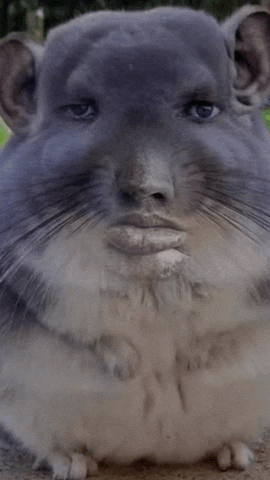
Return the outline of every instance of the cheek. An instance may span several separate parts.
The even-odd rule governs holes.
[[[175,192],[175,199],[177,207],[176,207],[178,212],[185,215],[192,215],[198,208],[202,193],[204,189],[204,174],[201,169],[200,165],[193,160],[194,157],[191,153],[190,157],[190,161],[185,162],[184,166],[181,167],[177,165],[174,176]]]
[[[51,240],[47,243],[46,247],[37,253],[33,252],[28,255],[28,267],[40,274],[47,284],[57,287],[63,287],[64,285],[77,286],[91,290],[96,285],[101,285],[102,272],[104,271],[105,256],[103,239],[107,227],[100,225],[94,228],[80,231],[74,231],[75,224],[66,227]]]
[[[239,169],[245,172],[255,173],[258,165],[254,162],[254,158],[258,158],[258,151],[262,150],[261,144],[261,140],[256,137],[253,132],[240,123],[226,114],[220,116],[212,122],[202,125],[198,125],[196,129],[194,127],[192,142],[194,144],[198,143],[197,155],[203,159],[203,163],[207,166],[208,161],[210,169],[227,170]]]
[[[68,171],[70,175],[74,175],[85,168],[91,157],[91,153],[88,142],[87,143],[83,134],[79,133],[74,129],[67,129],[66,131],[56,134],[52,132],[48,132],[48,138],[43,140],[43,144],[40,162],[40,167],[43,175],[52,177],[60,175]]]

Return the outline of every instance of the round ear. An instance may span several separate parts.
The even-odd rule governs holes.
[[[23,132],[27,130],[32,117],[36,110],[36,103],[35,96],[37,80],[37,69],[42,53],[43,47],[35,43],[21,34],[11,34],[0,41],[0,113],[12,130]]]
[[[261,106],[267,101],[270,91],[270,13],[266,8],[247,5],[243,7],[239,10],[223,23],[222,28],[230,57],[232,61],[233,89],[233,104],[239,113],[245,113]]]

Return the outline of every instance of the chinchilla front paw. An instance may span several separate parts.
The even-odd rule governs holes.
[[[104,334],[95,343],[94,351],[102,363],[102,367],[106,373],[108,373],[117,378],[123,381],[127,380],[133,377],[139,368],[140,362],[140,354],[130,340],[124,337],[110,334]]]

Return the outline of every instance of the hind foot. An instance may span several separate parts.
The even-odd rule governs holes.
[[[254,460],[254,455],[250,449],[249,449],[245,443],[238,441],[236,441],[224,446],[220,450],[217,455],[217,462],[220,469],[224,471],[231,467],[233,467],[239,470],[243,470],[247,469]]]
[[[52,469],[53,475],[53,480],[85,480],[89,475],[93,475],[97,473],[98,469],[97,463],[89,456],[78,453],[73,453],[69,456],[61,453],[56,453],[49,456],[48,463]],[[37,459],[33,466],[36,469],[43,465],[43,460]]]

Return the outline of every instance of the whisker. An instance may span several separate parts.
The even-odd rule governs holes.
[[[10,244],[5,248],[0,258],[0,265],[8,261],[11,255],[12,256],[11,261],[12,259],[11,265],[7,268],[5,268],[5,271],[0,278],[0,282],[2,282],[8,277],[12,278],[11,274],[15,274],[18,269],[23,263],[25,259],[42,241],[47,240],[51,236],[62,229],[66,224],[69,224],[75,213],[71,213],[68,217],[66,217],[59,222],[59,220],[54,226],[50,225],[50,221],[51,222],[59,217],[59,214],[53,216],[38,224],[33,227],[16,239]],[[23,245],[24,251],[14,263],[14,252],[17,247]],[[25,246],[25,240],[32,236],[31,243]],[[49,232],[48,229],[44,232],[44,227],[48,225],[48,222],[50,227]],[[33,233],[38,234],[33,237]]]
[[[233,197],[217,190],[213,188],[208,190],[223,197],[223,199],[214,197],[208,194],[204,194],[207,198],[211,199],[218,204],[220,204],[230,209],[240,215],[245,219],[247,218],[255,223],[267,231],[270,229],[270,217],[269,213],[262,209],[258,207],[254,207],[250,204],[238,198]],[[254,212],[258,213],[260,215],[255,215]],[[245,211],[240,207],[245,207]],[[236,204],[239,206],[234,205],[232,201]]]
[[[218,225],[226,231],[227,231],[226,224],[228,224],[235,229],[246,235],[248,237],[253,240],[257,240],[257,238],[254,234],[254,232],[245,225],[239,223],[232,219],[227,215],[215,212],[211,209],[205,205],[201,204],[199,208],[200,208],[200,212],[207,216],[210,219],[216,224]],[[224,223],[225,220],[225,225]]]

